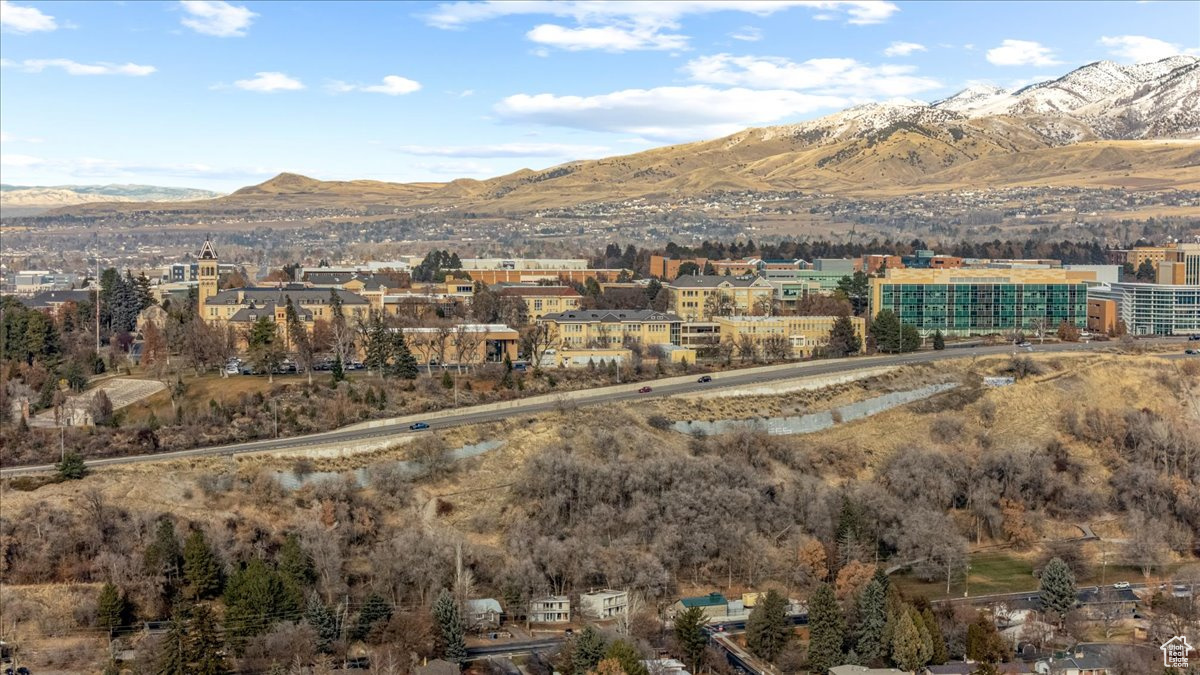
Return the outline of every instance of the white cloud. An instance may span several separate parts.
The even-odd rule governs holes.
[[[335,93],[343,93],[356,91],[372,93],[380,93],[393,96],[408,94],[418,91],[421,87],[420,83],[414,80],[395,75],[388,75],[383,78],[381,84],[373,85],[353,84],[340,81],[331,82],[328,88]]]
[[[1035,41],[1004,39],[1000,46],[988,50],[986,57],[988,61],[994,65],[1005,66],[1021,66],[1025,65],[1040,66],[1047,66],[1056,65],[1062,63],[1055,56],[1053,50]]]
[[[883,51],[884,56],[890,57],[903,56],[907,56],[915,52],[924,52],[928,49],[923,45],[918,43],[910,42],[897,41],[893,43]]]
[[[0,154],[0,166],[6,166],[16,168],[28,168],[40,166],[46,163],[44,159],[38,157],[20,154]]]
[[[734,56],[727,53],[693,59],[683,68],[692,79],[699,82],[765,89],[811,90],[819,94],[842,96],[854,100],[909,96],[941,86],[937,80],[915,75],[916,68],[912,66],[890,64],[871,66],[849,58],[829,58],[813,59],[799,63],[778,57]]]
[[[718,89],[707,86],[690,86],[623,90],[595,96],[559,96],[551,94],[518,94],[505,98],[493,108],[502,120],[636,135],[661,141],[697,140],[733,133],[749,126],[771,123],[823,109],[843,107],[849,102],[845,97],[809,94],[785,90]]]
[[[1102,36],[1099,41],[1103,46],[1108,47],[1111,54],[1127,62],[1134,63],[1143,63],[1156,61],[1173,56],[1183,54],[1200,54],[1200,49],[1193,48],[1189,49],[1161,40],[1144,36],[1134,35]]]
[[[677,50],[686,48],[688,36],[676,33],[684,16],[725,11],[746,13],[758,16],[766,16],[794,7],[803,7],[844,16],[850,24],[870,24],[884,22],[899,9],[894,3],[881,0],[647,0],[639,2],[605,2],[533,0],[517,2],[487,0],[483,2],[454,2],[441,4],[424,18],[431,25],[446,29],[462,28],[469,24],[514,15],[542,15],[573,20],[577,25],[573,27],[550,24],[539,25],[526,36],[537,43],[570,50],[598,49],[609,51],[648,50]]]
[[[234,81],[234,86],[243,90],[268,93],[282,91],[300,90],[305,88],[304,84],[299,80],[280,72],[257,72],[254,78]]]
[[[257,14],[242,6],[236,6],[222,0],[181,0],[180,5],[188,15],[180,20],[182,24],[202,34],[220,37],[244,37],[248,28]]]
[[[751,26],[743,26],[730,34],[730,37],[737,40],[749,42],[755,42],[761,40],[763,36],[761,29]]]
[[[0,130],[0,143],[7,142],[11,142],[9,141],[15,140],[11,135],[4,131]]]
[[[39,73],[49,68],[59,68],[71,75],[114,75],[145,76],[156,72],[156,68],[152,66],[129,63],[123,64],[117,64],[102,62],[91,64],[86,64],[67,59],[32,59],[16,62],[5,59],[0,62],[0,67],[14,67],[30,73]]]
[[[607,147],[600,146],[547,143],[501,143],[468,146],[416,145],[401,146],[396,150],[409,155],[466,158],[551,157],[558,158],[577,158],[603,156],[611,150]]]
[[[638,50],[681,50],[687,48],[687,36],[676,34],[664,33],[653,27],[641,26],[626,28],[615,26],[569,28],[552,24],[543,24],[535,27],[526,34],[527,38],[533,42],[571,51],[596,50],[619,52]]]
[[[126,179],[150,176],[167,176],[185,178],[230,179],[257,178],[277,174],[279,169],[260,167],[220,167],[199,163],[181,163],[175,164],[113,160],[88,157],[61,159],[51,159],[25,155],[1,154],[0,165],[45,175],[51,172],[61,175],[92,179]]]
[[[0,0],[0,30],[17,33],[26,33],[57,30],[58,26],[53,16],[45,14],[36,8],[15,5],[7,0]]]

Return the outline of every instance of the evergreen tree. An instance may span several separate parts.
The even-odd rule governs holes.
[[[677,643],[689,660],[693,672],[698,672],[700,662],[708,643],[708,637],[704,629],[708,619],[701,607],[689,607],[674,617],[674,635]]]
[[[156,675],[190,675],[189,666],[189,647],[184,617],[182,611],[176,609],[169,620],[166,633],[159,644],[155,671]]]
[[[111,583],[105,583],[101,590],[97,602],[97,626],[115,633],[125,626],[128,618],[128,605],[124,594]]]
[[[163,518],[158,521],[153,540],[144,552],[144,560],[147,571],[153,574],[162,574],[170,581],[178,576],[183,561],[179,542],[175,532],[173,521],[169,518]]]
[[[373,592],[368,596],[358,617],[357,623],[352,635],[355,640],[366,640],[377,626],[385,625],[391,618],[393,613],[392,607],[383,596]]]
[[[604,655],[605,660],[616,660],[620,665],[624,675],[649,675],[647,667],[642,662],[642,655],[633,645],[626,641],[618,639],[610,645]]]
[[[933,651],[933,645],[931,636],[924,622],[922,615],[914,607],[908,606],[908,613],[913,624],[917,631],[920,642],[920,649],[918,655],[922,665],[927,664],[932,657]]]
[[[391,334],[390,365],[391,374],[404,379],[413,380],[418,376],[419,372],[416,360],[407,344],[407,340],[402,332],[398,330]]]
[[[585,675],[599,664],[604,657],[607,645],[605,639],[594,626],[588,625],[575,639],[571,652],[573,673],[577,675]]]
[[[932,342],[934,350],[940,351],[945,349],[945,341],[944,336],[940,330],[935,331]]]
[[[187,643],[188,672],[194,675],[224,675],[230,672],[224,657],[224,645],[214,612],[206,605],[197,605],[192,610],[192,615],[188,625]]]
[[[884,652],[882,640],[886,623],[886,591],[877,577],[867,584],[859,598],[859,609],[860,627],[856,650],[860,658],[866,663],[872,663],[882,658]]]
[[[1153,263],[1148,259],[1141,262],[1136,271],[1135,277],[1137,282],[1154,282],[1157,277],[1157,271]]]
[[[870,287],[869,277],[861,271],[856,271],[853,275],[843,277],[838,281],[837,290],[844,294],[850,301],[855,315],[862,316],[867,310],[869,301]]]
[[[1004,637],[1000,635],[990,617],[983,612],[979,612],[973,622],[968,625],[965,648],[967,658],[985,664],[994,664],[1005,660],[1009,653],[1008,644]]]
[[[276,621],[297,619],[299,609],[292,595],[288,593],[280,573],[269,567],[260,559],[255,558],[231,575],[226,586],[224,597],[226,606],[225,623],[227,633],[234,638],[243,638],[265,632]]]
[[[830,331],[828,346],[828,356],[839,358],[859,353],[862,347],[861,338],[856,334],[853,322],[847,317],[839,317],[834,323]]]
[[[833,589],[828,583],[822,583],[816,588],[809,601],[809,622],[810,632],[809,655],[810,669],[816,672],[823,673],[835,666],[840,665],[843,659],[842,644],[845,627],[844,620]]]
[[[896,665],[902,669],[911,672],[917,671],[923,664],[920,653],[922,649],[921,640],[917,629],[914,625],[910,613],[906,611],[900,614],[892,637],[892,658]]]
[[[367,324],[364,336],[365,348],[364,364],[370,370],[375,370],[381,378],[384,374],[384,368],[388,365],[392,350],[392,340],[391,335],[380,313],[373,313]]]
[[[78,480],[83,478],[88,474],[88,469],[82,457],[77,453],[71,452],[65,454],[60,462],[55,465],[56,471],[60,479],[65,480]]]
[[[1042,573],[1040,587],[1040,598],[1044,609],[1056,616],[1059,628],[1061,628],[1067,614],[1074,609],[1077,599],[1077,590],[1074,576],[1070,568],[1061,558],[1055,557],[1048,562]]]
[[[330,653],[334,642],[338,639],[340,633],[335,615],[321,600],[317,592],[310,593],[305,613],[305,621],[315,630],[317,637],[317,649],[324,653]]]
[[[315,582],[317,577],[314,563],[310,555],[303,548],[298,538],[293,532],[286,536],[277,558],[277,566],[282,583],[289,598],[289,603],[298,608],[304,603],[306,594]]]
[[[926,607],[922,612],[922,616],[925,627],[928,631],[932,642],[932,653],[928,663],[939,665],[946,663],[949,658],[948,649],[946,642],[942,633],[940,625],[930,608]]]
[[[749,616],[746,626],[746,635],[747,645],[751,652],[763,659],[774,661],[784,649],[792,634],[790,623],[787,616],[787,599],[772,588],[765,596],[761,596]]]
[[[465,635],[466,627],[460,612],[458,605],[453,596],[448,590],[443,589],[433,605],[433,615],[437,630],[435,637],[435,652],[447,660],[458,663],[463,661],[466,656]]]
[[[312,379],[312,371],[313,351],[308,331],[300,320],[299,315],[289,295],[286,299],[285,313],[286,323],[289,341],[294,360],[300,367],[304,368],[310,383]]]
[[[345,374],[343,362],[340,354],[336,354],[331,369],[331,375],[332,383],[335,387],[341,381],[345,380]]]
[[[907,324],[902,324],[897,316],[890,310],[885,309],[880,311],[872,322],[869,331],[870,335],[875,341],[877,349],[882,352],[894,353],[915,351],[920,345],[920,337],[915,327]]]
[[[191,532],[185,542],[183,553],[183,571],[189,597],[193,599],[206,599],[220,595],[222,583],[222,570],[219,562],[207,542],[203,531],[198,529]]]
[[[283,361],[284,351],[276,325],[271,317],[260,316],[251,326],[246,338],[248,347],[248,355],[251,362],[258,371],[268,373],[269,381],[273,381],[273,375]]]

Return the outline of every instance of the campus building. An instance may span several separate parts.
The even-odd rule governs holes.
[[[579,310],[544,315],[537,323],[548,325],[551,338],[551,346],[557,350],[596,347],[622,347],[629,341],[636,341],[646,347],[662,344],[680,345],[680,332],[683,321],[678,315],[652,310]]]
[[[529,321],[534,322],[547,314],[564,312],[579,309],[582,297],[572,286],[566,286],[503,285],[497,289],[496,294],[502,297],[514,297],[520,299],[526,306]]]
[[[960,336],[1042,329],[1051,332],[1064,321],[1082,330],[1087,322],[1087,281],[1095,280],[1093,272],[1056,269],[911,269],[887,270],[887,277],[871,279],[871,316],[886,308],[897,313],[904,323],[914,326],[924,335],[939,330],[944,334]]]
[[[1096,303],[1096,309],[1100,309],[1105,301],[1111,302],[1115,310],[1115,316],[1124,326],[1127,333],[1135,335],[1181,335],[1200,334],[1200,284],[1117,283],[1091,289],[1088,300]],[[1103,315],[1096,311],[1098,317]]]
[[[719,327],[721,341],[736,345],[752,340],[762,351],[762,343],[772,336],[785,336],[791,348],[791,358],[806,358],[812,356],[816,349],[828,344],[830,332],[838,317],[830,316],[734,316],[730,317],[717,317],[715,321]],[[862,344],[865,344],[865,320],[861,317],[849,317]]]
[[[712,305],[725,304],[730,314],[743,315],[769,314],[775,290],[769,282],[760,277],[735,277],[711,275],[684,275],[665,285],[668,295],[668,307],[673,313],[690,321],[709,321]],[[710,296],[722,295],[720,304],[715,297],[710,306]]]

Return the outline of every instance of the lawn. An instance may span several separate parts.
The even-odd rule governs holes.
[[[960,572],[951,582],[950,597],[962,597],[966,590],[971,595],[982,595],[1019,592],[1038,588],[1038,581],[1033,575],[1033,566],[1031,561],[1008,552],[984,552],[970,555],[970,574],[966,584]],[[893,574],[892,580],[905,594],[922,595],[930,599],[947,598],[945,580],[926,582],[919,580],[910,572]]]

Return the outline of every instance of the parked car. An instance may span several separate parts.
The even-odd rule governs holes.
[[[1188,336],[1188,341],[1200,341],[1200,334],[1193,334]]]
[[[428,423],[422,422],[416,422],[409,425],[410,432],[411,431],[427,430],[431,427]]]
[[[1113,588],[1119,590],[1124,590],[1130,588],[1130,583],[1126,581],[1120,581],[1113,584]]]
[[[639,389],[638,388],[638,393],[643,393],[641,394],[650,393],[653,389],[649,386],[644,386]]]
[[[1186,349],[1184,353],[1190,355],[1200,355],[1200,349]]]
[[[705,375],[700,377],[697,381],[699,383],[707,383],[712,382],[713,377],[709,375]]]
[[[1026,341],[1024,341],[1017,344],[1017,347],[1024,348],[1032,348],[1032,344]]]

